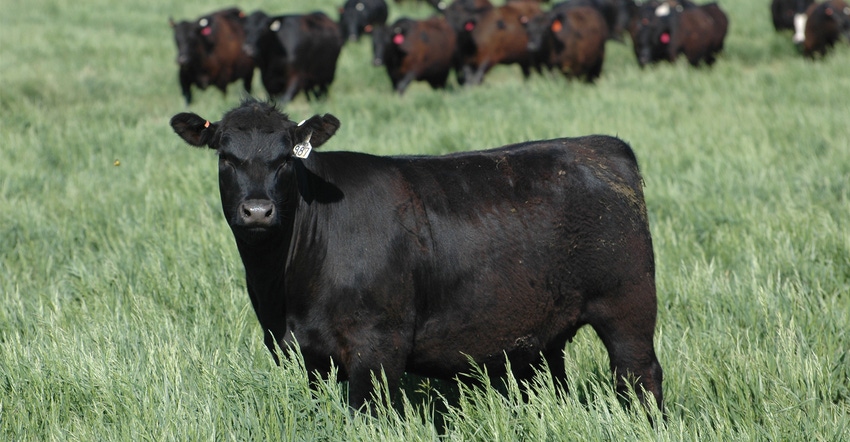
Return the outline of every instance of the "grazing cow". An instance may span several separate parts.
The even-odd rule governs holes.
[[[798,15],[797,20],[798,27],[794,38],[795,43],[802,46],[804,56],[813,59],[816,55],[825,56],[828,50],[832,48],[842,35],[850,41],[850,7],[844,0],[829,0],[823,3],[811,5],[805,14]],[[802,38],[798,37],[802,33]]]
[[[291,100],[302,90],[309,100],[311,94],[318,99],[327,96],[329,85],[333,82],[338,58],[343,43],[338,25],[325,14],[320,11],[302,15],[285,15],[270,17],[260,10],[251,14],[246,20],[246,50],[254,59],[260,71],[263,84],[269,95],[285,103]]]
[[[178,51],[177,62],[179,66],[179,81],[186,104],[191,104],[192,98],[191,86],[195,85],[203,90],[212,85],[225,93],[229,83],[242,79],[245,90],[250,94],[254,68],[253,60],[242,49],[245,38],[244,15],[237,7],[213,12],[194,21],[170,21]]]
[[[773,24],[776,31],[789,30],[794,30],[794,16],[805,13],[809,6],[814,3],[814,0],[772,0],[771,5],[771,12]]]
[[[456,34],[443,16],[436,16],[425,20],[399,19],[389,27],[376,27],[373,36],[373,66],[385,66],[393,87],[399,94],[403,94],[408,85],[415,80],[427,81],[434,89],[445,87],[450,72],[455,63]]]
[[[604,59],[606,38],[608,38],[608,28],[602,16],[594,7],[571,7],[563,10],[556,8],[534,18],[526,26],[529,37],[529,48],[543,64],[550,68],[558,68],[566,77],[583,77],[588,82],[592,82],[600,76]]]
[[[710,67],[716,60],[716,55],[722,51],[728,27],[728,19],[723,11],[714,3],[699,6],[689,2],[667,2],[663,3],[646,3],[641,6],[632,23],[631,30],[635,53],[641,68],[647,64],[665,60],[671,62],[675,61],[679,54],[684,54],[690,64],[695,67],[704,61]]]
[[[592,136],[529,142],[488,150],[436,156],[379,157],[362,153],[317,151],[341,125],[333,115],[314,116],[297,125],[266,102],[247,101],[214,123],[190,112],[173,116],[171,126],[187,144],[213,149],[219,156],[219,183],[223,213],[232,230],[245,269],[248,293],[263,330],[265,344],[278,364],[276,349],[298,344],[309,376],[326,375],[337,366],[340,380],[349,380],[349,405],[359,409],[372,393],[372,376],[385,372],[387,384],[395,390],[404,372],[446,379],[471,371],[470,360],[486,368],[491,376],[504,375],[507,361],[521,380],[546,362],[559,383],[565,380],[563,348],[582,325],[590,324],[605,344],[620,393],[634,385],[644,402],[662,405],[662,370],[654,352],[653,339],[657,308],[653,250],[638,164],[629,144],[609,136]]]
[[[349,41],[357,41],[363,33],[371,34],[375,27],[385,25],[388,15],[388,6],[384,0],[347,0],[344,5],[340,8],[340,19],[339,26],[345,39]]]
[[[533,17],[542,13],[538,1],[511,1],[502,6],[489,9],[473,17],[467,19],[458,33],[457,40],[458,62],[458,79],[461,84],[477,85],[481,83],[485,74],[497,64],[519,64],[524,77],[529,77],[532,66],[538,69],[539,65],[528,48],[528,36],[524,25]]]

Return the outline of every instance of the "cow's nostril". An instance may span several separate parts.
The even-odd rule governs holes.
[[[268,200],[247,200],[239,206],[240,222],[246,226],[267,226],[273,224],[275,217],[275,209],[273,203]]]

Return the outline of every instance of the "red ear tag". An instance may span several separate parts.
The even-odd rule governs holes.
[[[397,45],[400,45],[404,42],[405,38],[403,34],[396,34],[393,38],[393,43]]]
[[[475,27],[475,23],[471,21],[469,21],[464,25],[464,29],[468,32],[471,32]]]
[[[663,44],[669,44],[670,40],[670,35],[667,33],[663,33],[660,37],[660,42]]]
[[[212,32],[210,27],[204,27],[201,32],[203,36],[209,36],[211,33]]]
[[[204,128],[209,128],[210,124],[211,123],[207,120],[206,122],[205,120]]]
[[[560,20],[554,20],[551,26],[551,30],[556,33],[561,31],[562,29],[562,24]]]
[[[367,24],[364,28],[364,31],[367,33],[371,33],[373,29],[373,28],[371,24]]]
[[[826,8],[825,12],[827,16],[831,16],[833,14],[833,10],[830,8]]]

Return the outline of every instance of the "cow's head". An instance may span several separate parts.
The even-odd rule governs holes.
[[[664,59],[671,41],[671,16],[679,13],[665,3],[658,6],[652,3],[644,3],[638,10],[637,14],[633,19],[630,28],[634,51],[641,67]]]
[[[259,46],[261,39],[266,38],[271,31],[272,23],[272,19],[262,11],[258,10],[249,15],[245,19],[244,25],[246,36],[243,51],[256,59],[260,55]]]
[[[188,66],[195,57],[195,52],[200,50],[200,43],[199,35],[200,30],[196,22],[182,21],[174,23],[173,19],[169,19],[169,23],[174,33],[174,38],[178,53],[176,61],[181,66]]]
[[[387,15],[386,4],[382,2],[367,2],[363,0],[347,0],[344,5],[340,8],[340,15],[339,26],[345,40],[351,41],[355,41],[359,40],[360,36],[365,33],[372,33],[375,24],[383,24],[386,20]]]
[[[293,209],[297,173],[301,160],[309,155],[309,149],[321,146],[336,132],[340,125],[339,120],[330,114],[316,115],[300,123],[291,121],[271,104],[248,99],[240,106],[226,113],[220,122],[211,122],[193,113],[181,113],[174,116],[170,123],[175,132],[188,144],[199,147],[207,147],[216,151],[219,157],[219,180],[222,208],[226,219],[237,238],[250,239],[260,239],[281,227],[285,216]]]
[[[533,17],[523,24],[528,35],[528,50],[534,53],[540,52],[544,50],[544,43],[550,35],[559,33],[563,30],[564,16],[562,13],[556,14],[549,13],[545,14],[540,14]]]

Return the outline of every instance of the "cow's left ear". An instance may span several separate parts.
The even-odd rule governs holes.
[[[340,121],[334,116],[330,114],[326,114],[322,116],[316,115],[302,122],[295,128],[293,142],[298,143],[308,142],[314,147],[319,147],[334,135],[340,126]]]
[[[191,145],[198,147],[208,146],[212,148],[210,144],[216,131],[218,124],[209,121],[193,113],[181,113],[176,115],[170,120],[170,124],[174,131],[186,142]]]

